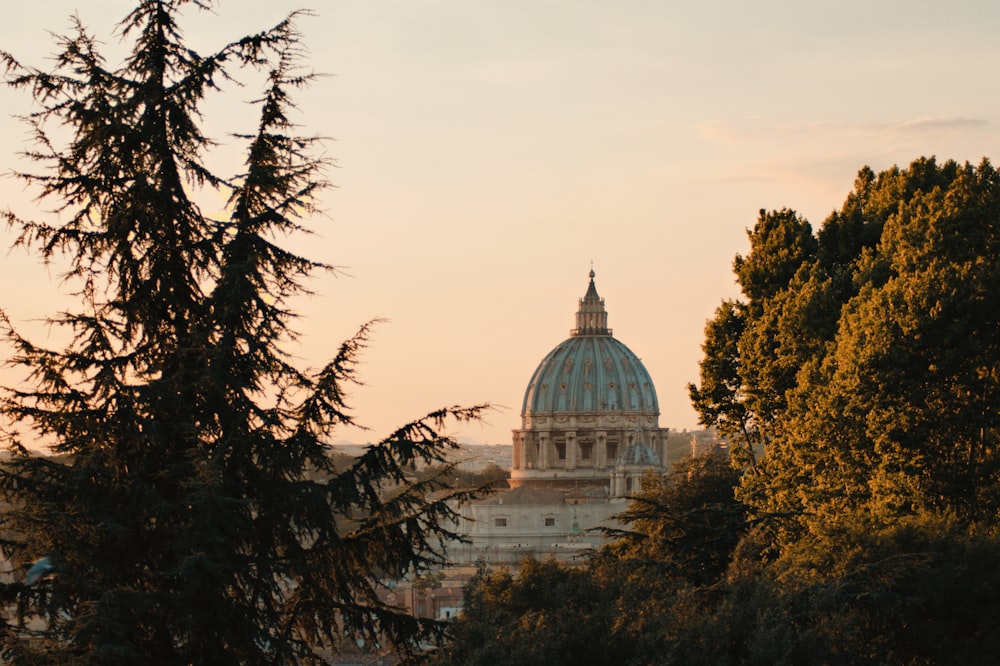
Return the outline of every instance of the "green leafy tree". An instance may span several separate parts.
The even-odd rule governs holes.
[[[987,160],[977,167],[921,158],[905,169],[895,167],[879,174],[863,168],[842,208],[829,216],[812,242],[805,238],[810,226],[787,211],[762,216],[751,236],[751,253],[733,264],[746,301],[726,302],[706,330],[700,386],[690,391],[704,423],[732,429],[731,422],[752,423],[768,450],[755,475],[745,475],[740,495],[759,514],[800,515],[805,523],[835,520],[854,511],[877,512],[889,519],[923,510],[954,510],[971,521],[994,513],[999,505],[996,396],[1000,350],[996,346],[998,274],[997,265],[998,175]]]
[[[926,514],[905,518],[892,525],[880,525],[861,517],[818,529],[788,546],[779,558],[763,567],[752,550],[732,571],[723,592],[724,600],[685,628],[681,641],[688,649],[687,659],[673,663],[756,664],[788,663],[814,665],[839,664],[991,664],[1000,652],[1000,638],[992,612],[1000,583],[996,561],[999,544],[995,534],[972,529],[951,517]]]
[[[420,479],[426,479],[436,477],[451,479],[451,485],[456,488],[473,488],[486,492],[494,489],[509,488],[510,470],[502,468],[494,463],[490,463],[484,467],[476,470],[467,470],[454,465],[430,467],[420,471],[416,476]]]
[[[650,474],[643,478],[641,491],[633,497],[627,509],[617,517],[625,527],[607,531],[617,538],[602,550],[601,556],[610,558],[617,563],[628,563],[642,568],[651,567],[656,569],[655,578],[672,579],[694,586],[711,585],[726,572],[733,551],[746,529],[745,508],[734,498],[734,491],[739,482],[740,472],[732,468],[725,454],[715,453],[707,456],[688,458],[677,465],[665,476]]]
[[[777,211],[761,210],[753,230],[747,232],[751,245],[751,252],[748,256],[736,255],[733,265],[737,280],[751,307],[758,307],[787,287],[802,265],[814,258],[817,250],[817,242],[812,233],[811,225],[794,211],[789,209]]]
[[[733,462],[745,467],[756,468],[755,450],[762,442],[761,431],[756,415],[747,403],[745,385],[741,372],[740,342],[746,329],[747,313],[744,304],[726,300],[716,310],[714,318],[708,321],[705,328],[705,340],[702,345],[704,356],[699,369],[700,385],[688,384],[689,396],[702,424],[714,427],[733,444]]]
[[[431,661],[442,666],[486,664],[617,664],[625,666],[647,666],[661,664],[725,663],[726,645],[707,642],[704,624],[727,599],[727,571],[746,531],[745,508],[733,497],[740,474],[722,454],[683,460],[668,477],[646,476],[642,489],[622,515],[623,529],[607,531],[615,538],[588,562],[570,566],[553,561],[526,560],[515,574],[506,570],[492,571],[482,566],[466,589],[463,612],[450,630],[450,643]]]
[[[791,209],[776,211],[761,210],[753,230],[747,232],[752,248],[747,256],[736,255],[734,271],[747,301],[723,302],[706,326],[703,360],[700,369],[700,387],[691,383],[688,388],[702,425],[715,427],[733,443],[733,463],[752,469],[756,468],[755,452],[770,438],[772,429],[784,405],[784,395],[793,380],[799,338],[789,338],[793,348],[782,348],[782,341],[775,334],[787,301],[786,295],[803,279],[800,275],[815,259],[817,243],[809,224]]]
[[[0,471],[5,555],[20,568],[45,555],[32,577],[2,586],[9,609],[2,637],[3,657],[12,664],[287,664],[319,662],[316,650],[359,637],[408,648],[439,633],[440,626],[408,617],[378,601],[379,580],[421,570],[439,561],[451,514],[444,501],[427,499],[441,480],[407,481],[406,472],[417,462],[440,464],[451,441],[437,434],[445,418],[476,418],[479,409],[448,408],[401,428],[345,467],[334,464],[326,444],[334,428],[353,422],[343,400],[369,327],[344,343],[328,365],[315,371],[297,369],[282,346],[294,337],[289,300],[303,291],[302,280],[322,265],[284,250],[276,239],[304,230],[301,221],[313,213],[325,163],[311,155],[316,138],[299,136],[289,116],[294,91],[314,78],[298,63],[302,49],[293,16],[271,29],[242,38],[205,57],[186,46],[177,21],[183,8],[209,9],[201,0],[140,0],[116,31],[132,48],[122,64],[110,69],[79,20],[72,35],[61,37],[53,71],[31,68],[2,52],[9,86],[30,90],[38,107],[27,119],[36,143],[28,153],[41,170],[17,174],[59,213],[55,223],[5,213],[21,244],[50,262],[67,261],[65,281],[79,298],[79,309],[53,315],[50,323],[70,333],[67,345],[48,349],[21,335],[4,315],[2,328],[13,352],[10,362],[27,370],[27,388],[5,390],[2,406],[12,458]],[[239,72],[250,68],[267,76],[256,130],[236,137],[247,145],[245,167],[235,176],[215,174],[204,161],[214,143],[199,127],[201,103]],[[228,218],[205,215],[194,198],[205,189],[229,192]],[[21,437],[50,444],[55,456],[33,455]]]
[[[877,248],[863,253],[855,271],[858,292],[844,303],[835,339],[797,388],[787,425],[788,438],[775,449],[775,470],[787,471],[792,465],[811,471],[798,494],[809,514],[824,516],[858,508],[884,515],[888,519],[925,510],[955,511],[971,521],[996,514],[998,504],[997,393],[1000,376],[1000,350],[993,335],[999,326],[997,295],[1000,278],[994,259],[1000,239],[1000,178],[986,161],[979,166],[918,162],[912,168],[914,180],[932,182],[932,190],[903,188],[910,198],[896,202],[896,212],[887,218]],[[779,493],[786,484],[778,473],[771,488]]]
[[[649,475],[643,479],[642,490],[631,501],[627,510],[618,516],[624,528],[608,531],[617,538],[599,551],[591,565],[591,570],[607,589],[614,591],[617,617],[614,627],[614,641],[630,649],[622,651],[622,664],[694,663],[692,648],[684,638],[690,624],[711,612],[734,551],[747,529],[745,509],[733,496],[741,474],[722,453],[682,460],[665,476]]]
[[[562,564],[552,560],[541,561],[527,558],[514,576],[509,570],[492,571],[482,566],[476,576],[466,587],[463,611],[450,630],[451,642],[432,662],[437,666],[546,666],[554,664],[625,664],[623,646],[615,643],[611,634],[616,608],[613,599],[587,569]]]

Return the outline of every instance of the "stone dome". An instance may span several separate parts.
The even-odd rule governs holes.
[[[627,466],[656,467],[661,464],[659,458],[652,448],[645,444],[640,442],[633,442],[627,446],[617,461],[617,465]]]
[[[624,344],[612,336],[612,331],[607,326],[607,313],[604,308],[604,300],[598,296],[591,271],[589,287],[577,314],[577,328],[571,331],[570,337],[557,346],[543,358],[529,381],[522,404],[522,417],[571,413],[618,412],[658,415],[659,409],[653,381],[639,358]]]
[[[662,471],[662,461],[666,459],[667,428],[659,428],[659,408],[653,381],[640,359],[625,345],[613,337],[603,299],[598,295],[591,269],[589,286],[576,314],[576,327],[570,331],[570,336],[543,358],[530,378],[522,403],[521,428],[512,432],[513,447],[510,486],[516,488],[526,486],[577,491],[584,489],[615,498],[625,497],[639,488],[642,476],[650,469]]]
[[[569,338],[546,355],[532,375],[525,393],[522,408],[522,416],[574,412],[629,412],[658,413],[658,403],[652,380],[639,358],[625,345],[611,336],[580,336]]]

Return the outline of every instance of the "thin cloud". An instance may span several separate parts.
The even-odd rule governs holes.
[[[839,134],[884,134],[893,135],[919,133],[948,133],[986,130],[991,123],[984,118],[954,117],[924,117],[876,123],[841,123],[821,121],[799,122],[789,122],[756,117],[708,120],[698,124],[697,133],[706,140],[722,143],[733,143],[756,140],[762,138],[816,136]]]
[[[989,126],[989,121],[977,118],[955,117],[924,117],[889,124],[887,128],[912,132],[958,131],[974,129],[983,129]]]

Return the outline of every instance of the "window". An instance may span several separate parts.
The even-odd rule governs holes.
[[[555,444],[558,460],[562,461],[566,460],[566,445],[564,441],[562,442],[557,441]]]
[[[494,527],[507,527],[507,517],[494,517]]]
[[[550,517],[544,517],[544,526],[549,527],[554,527],[556,523],[556,521],[555,517],[548,516]]]

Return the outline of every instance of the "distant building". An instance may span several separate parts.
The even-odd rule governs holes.
[[[727,441],[720,437],[716,429],[711,429],[692,433],[690,447],[690,457],[694,458],[706,456],[715,453],[728,454],[728,445]]]
[[[457,462],[457,468],[466,471],[480,471],[494,465],[503,469],[511,469],[511,445],[487,444],[485,445],[463,445],[457,453],[450,456]]]
[[[407,580],[396,582],[380,592],[379,597],[386,603],[404,609],[414,617],[429,619],[446,620],[454,619],[461,611],[463,601],[464,587],[475,574],[475,567],[451,567],[440,574],[440,578],[430,581],[419,581]]]
[[[624,509],[624,501],[610,502],[606,494],[592,491],[569,491],[561,489],[522,486],[510,490],[498,492],[463,507],[461,511],[462,518],[458,530],[468,542],[449,546],[448,561],[467,564],[481,560],[491,564],[516,566],[521,560],[530,557],[539,558],[551,556],[564,560],[570,560],[599,546],[604,540],[602,535],[585,531],[591,527],[610,524],[612,515]]]
[[[627,498],[639,490],[641,477],[649,472],[663,473],[668,429],[659,427],[659,409],[654,383],[638,356],[612,335],[604,300],[598,295],[592,270],[586,294],[579,302],[575,327],[567,338],[544,357],[530,379],[522,402],[521,429],[514,429],[510,489],[464,506],[459,531],[470,543],[449,546],[449,560],[458,563],[480,559],[500,564],[515,564],[527,556],[570,559],[603,543],[604,536],[590,528],[613,525],[613,516],[625,509]]]

